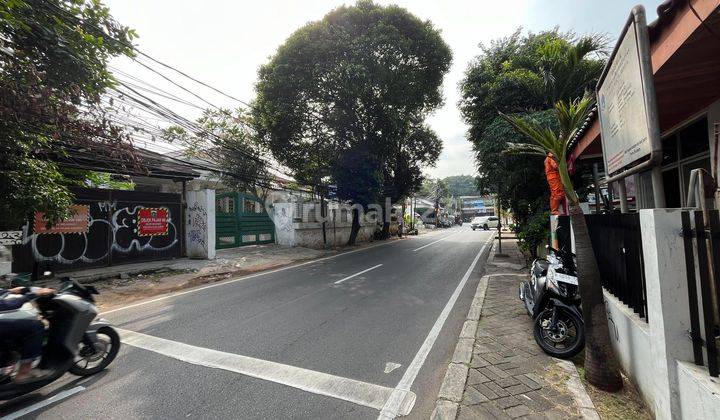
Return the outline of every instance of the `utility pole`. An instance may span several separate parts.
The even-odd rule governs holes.
[[[497,229],[498,231],[498,249],[496,253],[496,254],[501,255],[502,255],[502,241],[501,237],[502,233],[501,229],[502,225],[501,214],[501,210],[499,202],[499,201],[496,196],[495,199],[495,207],[496,215],[498,219]],[[500,188],[498,188],[499,192]]]
[[[438,220],[439,210],[439,198],[440,200],[439,193],[439,179],[436,184],[435,205],[435,229],[439,228]]]

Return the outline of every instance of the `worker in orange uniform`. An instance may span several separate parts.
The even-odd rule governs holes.
[[[545,171],[550,191],[550,207],[552,215],[562,215],[564,207],[565,193],[562,183],[557,162],[556,161],[552,152],[548,152],[544,164]]]

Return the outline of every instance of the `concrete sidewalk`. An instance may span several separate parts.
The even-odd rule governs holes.
[[[600,419],[581,382],[574,365],[570,362],[553,358],[544,354],[533,339],[533,323],[518,297],[518,286],[521,280],[528,276],[524,258],[518,249],[516,240],[503,240],[503,252],[507,257],[494,257],[494,249],[487,264],[486,274],[481,281],[474,303],[481,306],[470,309],[467,322],[473,322],[473,312],[480,312],[476,331],[468,338],[464,329],[439,394],[436,408],[432,415],[432,419],[512,419],[516,418],[539,419]]]
[[[68,272],[67,275],[84,282],[120,277],[129,277],[141,274],[153,274],[185,272],[193,272],[199,275],[210,275],[236,271],[242,271],[269,268],[309,259],[313,259],[337,253],[336,249],[318,250],[308,248],[283,246],[274,244],[266,245],[251,245],[242,247],[218,250],[215,259],[211,260],[200,259],[180,258],[171,260],[151,261],[117,265],[109,267],[92,268]]]

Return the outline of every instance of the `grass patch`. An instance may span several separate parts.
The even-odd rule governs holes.
[[[583,351],[572,360],[576,366],[580,377],[601,418],[605,420],[652,420],[653,416],[645,404],[634,385],[623,374],[623,389],[615,393],[606,392],[596,388],[587,382],[585,378],[584,357]]]

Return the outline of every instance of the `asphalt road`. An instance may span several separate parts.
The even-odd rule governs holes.
[[[393,417],[406,414],[411,418],[429,418],[435,399],[490,249],[486,245],[494,232],[472,231],[467,225],[416,237],[387,242],[318,261],[193,289],[103,314],[121,330],[124,344],[118,357],[106,371],[89,378],[66,377],[35,394],[0,405],[0,417],[35,405],[42,406],[25,417],[86,419],[107,418],[305,418],[320,419]]]

